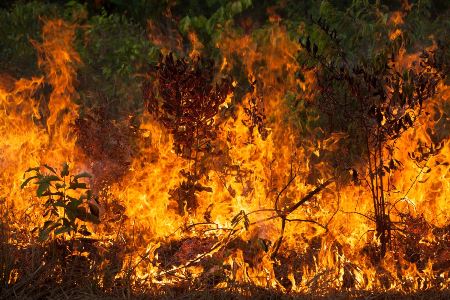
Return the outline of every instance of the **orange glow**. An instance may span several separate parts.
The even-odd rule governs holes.
[[[293,292],[320,293],[326,290],[341,289],[408,291],[420,289],[423,282],[436,282],[436,276],[442,280],[436,286],[443,289],[450,283],[449,270],[434,270],[431,259],[421,268],[400,253],[391,253],[377,266],[369,259],[371,248],[378,242],[373,232],[375,224],[368,219],[373,209],[370,191],[356,184],[340,185],[334,181],[289,215],[278,256],[272,259],[273,247],[280,235],[280,219],[275,217],[274,206],[289,208],[321,184],[334,176],[334,167],[315,161],[320,157],[336,150],[346,134],[336,133],[324,139],[301,140],[297,130],[284,119],[287,112],[285,94],[290,91],[298,91],[308,101],[313,101],[315,79],[313,71],[306,72],[305,82],[295,76],[299,68],[295,57],[300,48],[283,27],[274,22],[265,34],[263,41],[256,42],[257,36],[224,34],[218,46],[223,56],[220,69],[224,74],[234,67],[233,55],[240,57],[250,82],[255,81],[254,91],[245,93],[241,102],[229,95],[222,111],[235,107],[229,118],[217,116],[218,134],[213,146],[220,150],[208,163],[209,170],[200,183],[213,191],[197,191],[199,203],[195,211],[181,215],[177,211],[169,193],[183,182],[181,172],[192,167],[192,162],[177,155],[172,148],[173,138],[157,120],[147,112],[140,116],[137,151],[125,175],[106,187],[104,199],[100,199],[105,218],[112,215],[112,205],[124,207],[114,223],[103,223],[94,228],[96,238],[106,241],[119,240],[127,242],[125,252],[134,267],[136,278],[152,284],[174,284],[186,278],[198,278],[215,273],[218,267],[198,264],[202,259],[222,259],[226,277],[215,283],[215,287],[224,288],[235,282]],[[83,63],[73,46],[75,27],[61,20],[48,20],[43,28],[42,43],[32,42],[38,54],[42,77],[14,79],[0,73],[0,168],[0,199],[5,198],[11,210],[26,222],[21,224],[29,229],[41,224],[40,203],[30,188],[20,189],[26,168],[43,164],[58,165],[67,160],[75,170],[91,171],[83,152],[78,147],[74,124],[78,117],[76,82],[77,66]],[[397,190],[387,195],[395,210],[410,217],[413,224],[422,218],[433,227],[449,226],[450,165],[450,140],[444,140],[440,153],[426,161],[432,172],[425,172],[407,157],[419,143],[431,144],[430,132],[449,120],[442,107],[450,105],[450,88],[440,81],[439,92],[426,107],[427,113],[422,114],[417,126],[408,130],[396,143],[402,169],[392,173],[389,178]],[[265,125],[269,135],[263,136],[255,127],[251,133],[245,123],[248,118],[245,108],[250,106],[252,97],[259,97],[266,116]],[[419,243],[426,246],[437,239],[432,229],[418,232],[423,235]],[[194,47],[191,56],[199,55],[203,47],[194,33],[188,35]],[[164,254],[170,242],[177,243],[168,263]],[[411,66],[413,56],[399,57],[399,66]],[[285,261],[290,262],[282,281],[278,275]],[[396,25],[403,23],[401,14],[395,14],[390,21]],[[305,134],[315,135],[321,128],[304,128]],[[46,84],[52,89],[47,99],[41,93]],[[397,28],[389,38],[396,39],[402,32]],[[283,190],[294,174],[296,178]],[[293,255],[299,257],[295,267]]]

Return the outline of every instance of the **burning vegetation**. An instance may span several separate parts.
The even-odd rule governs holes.
[[[428,1],[360,2],[333,5],[326,1],[204,1],[147,1],[72,1],[66,5],[29,1],[7,4],[0,11],[0,167],[0,298],[221,298],[384,297],[417,297],[440,300],[449,296],[450,272],[450,171],[449,5]]]

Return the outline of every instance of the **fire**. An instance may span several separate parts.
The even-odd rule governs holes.
[[[169,285],[186,280],[218,276],[215,288],[226,288],[238,283],[276,289],[283,292],[320,293],[333,289],[412,291],[424,288],[431,283],[440,288],[448,287],[450,281],[448,268],[438,268],[431,257],[420,265],[405,253],[391,251],[377,266],[369,257],[378,242],[374,233],[374,223],[370,216],[373,208],[369,189],[357,184],[343,185],[333,179],[335,169],[319,159],[338,150],[345,133],[335,133],[325,138],[320,137],[326,129],[302,127],[303,134],[312,138],[303,140],[285,118],[287,112],[285,95],[289,91],[298,91],[306,101],[302,104],[297,98],[295,104],[306,106],[313,101],[315,82],[314,70],[307,72],[305,80],[299,80],[295,53],[302,50],[281,25],[271,24],[262,42],[249,35],[224,34],[218,46],[223,56],[220,72],[227,73],[236,65],[232,56],[236,55],[245,62],[244,71],[253,85],[240,102],[230,93],[214,121],[217,126],[217,138],[213,141],[217,157],[208,161],[206,175],[198,182],[209,188],[196,193],[199,202],[195,209],[181,215],[175,207],[170,192],[183,182],[182,172],[192,168],[192,162],[173,151],[174,137],[148,112],[142,113],[137,134],[137,150],[124,174],[100,187],[103,218],[115,221],[94,226],[95,238],[107,244],[119,241],[125,244],[123,252],[128,261],[115,276],[120,279],[131,265],[136,280],[151,285]],[[16,226],[30,229],[42,223],[39,201],[30,189],[20,190],[24,171],[31,166],[69,162],[74,169],[93,172],[93,163],[78,144],[75,126],[78,115],[76,82],[77,66],[83,63],[74,47],[75,26],[60,20],[47,20],[43,28],[42,43],[34,41],[43,75],[38,78],[15,79],[0,74],[0,168],[0,199],[6,199],[8,209],[23,222]],[[437,94],[427,106],[416,127],[411,128],[395,143],[404,166],[389,177],[394,190],[387,195],[394,211],[405,218],[396,217],[393,222],[409,222],[420,238],[417,242],[425,248],[441,243],[438,229],[449,226],[450,207],[447,203],[450,189],[450,139],[438,135],[437,128],[448,126],[448,117],[443,110],[450,102],[450,88],[440,81]],[[421,145],[430,145],[438,140],[442,143],[437,155],[430,156],[425,165],[416,165],[407,154]],[[193,32],[189,36],[194,46],[191,56],[197,56],[203,47]],[[297,209],[290,210],[320,185],[324,185]],[[252,114],[267,116],[251,128]],[[396,25],[402,24],[402,17],[396,14],[391,21]],[[396,29],[389,38],[394,39],[402,33]],[[407,57],[398,64],[411,65]],[[314,120],[314,115],[307,115],[308,120]]]
[[[8,77],[10,85],[0,86],[1,116],[0,130],[3,138],[1,142],[2,155],[1,166],[4,171],[1,177],[1,197],[8,199],[13,207],[17,208],[17,213],[27,209],[30,210],[29,202],[31,194],[27,193],[23,194],[20,189],[23,173],[28,167],[47,163],[52,164],[54,160],[74,162],[78,161],[75,146],[76,141],[73,130],[69,127],[77,117],[77,106],[74,102],[76,94],[74,83],[76,75],[76,65],[80,63],[80,59],[73,47],[74,27],[60,20],[46,22],[43,31],[43,43],[33,42],[39,55],[39,63],[45,75],[41,77],[28,79],[24,78],[17,80]],[[41,92],[46,84],[51,91],[48,104],[44,103],[45,99]],[[82,164],[76,163],[78,168],[83,168]],[[33,214],[39,215],[36,210]]]

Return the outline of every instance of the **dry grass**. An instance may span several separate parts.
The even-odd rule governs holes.
[[[141,286],[130,276],[126,276],[127,273],[119,270],[127,269],[122,249],[126,245],[112,245],[100,252],[95,245],[96,241],[87,239],[69,240],[56,239],[43,244],[19,242],[30,234],[25,232],[17,232],[8,225],[4,218],[0,225],[0,299],[168,299],[317,299],[445,299],[450,299],[450,288],[442,291],[430,289],[408,294],[404,294],[397,292],[376,292],[345,290],[328,290],[318,294],[284,294],[279,291],[250,285],[238,285],[234,284],[232,288],[224,289],[216,289],[209,285],[200,285],[190,282],[185,282],[181,284],[172,286]]]
[[[99,282],[105,282],[105,278],[110,277],[109,270],[105,265],[89,262],[85,256],[67,256],[69,249],[78,245],[72,245],[68,242],[54,241],[42,246],[35,245],[22,248],[5,242],[3,230],[0,246],[0,273],[1,278],[0,299],[158,299],[262,299],[428,299],[450,299],[450,290],[439,291],[433,290],[427,290],[405,295],[401,293],[393,292],[343,291],[330,290],[321,295],[289,294],[283,294],[279,291],[248,285],[235,286],[231,289],[219,289],[209,288],[199,289],[188,283],[177,286],[168,286],[158,287],[158,290],[145,287],[139,287],[131,278],[118,280],[106,287]],[[8,284],[7,278],[12,283]]]

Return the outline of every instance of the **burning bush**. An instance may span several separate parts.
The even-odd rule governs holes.
[[[449,139],[450,92],[445,77],[448,67],[448,5],[418,2],[389,3],[360,1],[333,6],[327,1],[205,1],[71,1],[67,5],[30,3],[2,4],[0,38],[0,215],[0,298],[137,298],[284,297],[364,297],[379,293],[383,297],[413,296],[446,298],[449,285]],[[51,167],[65,161],[61,169]]]
[[[184,213],[185,209],[190,210],[197,206],[196,193],[203,191],[211,191],[210,188],[202,186],[199,182],[202,177],[207,174],[204,161],[210,153],[214,152],[212,142],[216,137],[217,126],[214,125],[214,119],[219,112],[219,108],[225,101],[232,88],[230,78],[225,78],[219,83],[213,84],[213,62],[199,59],[189,63],[183,59],[174,59],[173,54],[161,58],[154,75],[158,91],[152,93],[150,84],[146,87],[145,96],[149,102],[149,109],[169,131],[173,136],[175,153],[183,157],[193,161],[193,165],[189,171],[183,171],[182,175],[187,179],[175,190],[171,193],[178,203],[178,209],[180,213]]]

